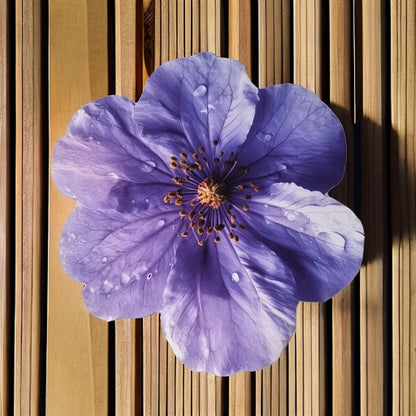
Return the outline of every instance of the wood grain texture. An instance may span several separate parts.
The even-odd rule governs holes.
[[[12,346],[10,339],[12,335],[11,328],[12,307],[11,298],[11,237],[11,197],[10,186],[12,165],[10,161],[11,136],[10,129],[10,82],[11,78],[10,69],[10,11],[9,1],[0,0],[0,51],[3,51],[0,55],[0,352],[0,414],[7,416],[11,414],[9,399],[12,388],[11,384],[12,364],[10,358],[12,351]]]
[[[50,193],[50,231],[48,321],[48,354],[47,358],[46,415],[72,415],[90,416],[107,414],[108,405],[108,325],[89,314],[81,298],[82,285],[70,279],[63,271],[59,258],[59,244],[62,228],[75,203],[59,193],[52,183]],[[53,149],[55,143],[64,133],[72,115],[83,105],[108,93],[107,20],[107,4],[106,0],[76,1],[57,0],[49,3],[50,65],[50,148]]]
[[[296,415],[324,415],[326,410],[325,360],[324,349],[325,326],[324,321],[324,306],[317,303],[301,303],[298,308],[296,332],[294,341],[289,345],[289,349],[294,347],[293,342],[295,342],[296,354],[296,374],[290,374],[289,377],[296,377]],[[321,78],[323,46],[322,35],[322,2],[318,0],[304,2],[300,0],[295,0],[293,4],[294,32],[294,82],[314,91],[319,97],[322,93],[323,87]]]
[[[385,306],[385,284],[388,273],[387,230],[385,226],[387,218],[386,133],[386,75],[385,10],[385,2],[378,0],[368,0],[358,3],[360,17],[359,22],[361,49],[357,71],[361,94],[358,112],[358,120],[360,128],[362,162],[361,167],[361,208],[363,224],[366,231],[366,238],[364,260],[360,276],[360,334],[361,414],[378,415],[387,411],[387,398],[384,393],[387,386],[385,361],[386,357],[386,329],[384,320]]]
[[[415,113],[416,3],[409,0],[329,0],[228,0],[57,0],[46,2],[0,0],[0,259],[0,414],[7,416],[40,414],[70,416],[115,415],[223,415],[328,415],[341,416],[390,414],[401,416],[416,414],[416,397],[413,393],[416,377],[416,311],[415,305],[416,217]],[[108,93],[110,87],[126,97],[138,99],[148,73],[168,59],[190,55],[205,49],[241,60],[260,87],[294,80],[327,99],[345,127],[349,155],[344,180],[331,194],[346,204],[360,208],[366,234],[365,260],[358,279],[325,305],[303,303],[298,310],[296,334],[276,364],[255,373],[239,373],[228,378],[191,372],[175,357],[164,336],[158,314],[136,321],[116,322],[114,335],[107,324],[90,315],[81,300],[82,285],[71,280],[63,271],[59,259],[60,233],[76,202],[62,196],[50,182],[49,255],[46,251],[47,154],[45,141],[49,141],[50,156],[77,108]],[[145,63],[144,27],[152,37]],[[49,25],[44,26],[47,7],[49,11]],[[45,64],[46,50],[49,54],[49,72]],[[48,310],[47,324],[44,319],[46,302]],[[42,271],[48,260],[48,276]]]
[[[252,72],[251,41],[252,38],[251,33],[251,5],[250,0],[229,0],[229,37],[228,41],[229,57],[240,61],[245,65],[249,78]]]
[[[353,28],[354,20],[352,2],[334,1],[329,4],[330,40],[330,105],[341,121],[345,130],[347,149],[347,161],[345,173],[342,181],[331,191],[331,195],[351,208],[354,208],[354,185],[355,181],[354,150],[354,102],[355,97],[354,88],[354,73],[350,71],[354,64],[353,59]],[[354,393],[355,377],[355,368],[358,363],[358,358],[354,352],[353,337],[354,329],[354,289],[357,281],[354,281],[332,299],[332,415],[349,416],[357,412]]]
[[[143,40],[136,38],[137,29],[137,14],[142,14],[142,9],[136,10],[136,0],[117,0],[115,4],[115,34],[116,94],[124,96],[135,101],[138,88],[142,90],[141,80],[136,80],[137,72],[136,63],[139,58],[142,63],[143,57],[138,56],[141,49],[136,45]],[[117,320],[115,324],[115,406],[116,414],[135,416],[141,404],[136,402],[137,391],[136,368],[136,361],[141,358],[136,356],[136,338],[140,338],[141,334],[136,334],[136,320]]]
[[[393,375],[392,379],[393,397],[392,410],[394,414],[400,416],[416,414],[416,400],[413,393],[416,380],[416,310],[415,306],[416,286],[415,280],[416,244],[415,234],[416,228],[416,168],[415,161],[416,149],[414,140],[416,136],[416,78],[414,69],[416,38],[415,26],[416,18],[416,7],[414,2],[398,0],[391,2],[391,101],[391,161],[392,165],[391,174],[392,185],[391,196],[393,203],[392,229],[393,235],[392,257],[393,271],[392,281],[393,333]]]
[[[42,135],[41,62],[41,19],[39,2],[29,1],[18,1],[16,5],[16,31],[15,35],[16,55],[15,75],[16,79],[16,142],[15,159],[16,171],[15,212],[15,233],[16,237],[15,250],[15,345],[14,368],[14,410],[17,415],[34,414],[40,411],[40,372],[39,365],[41,352],[40,341],[41,310],[40,297],[42,273],[41,267],[42,225],[42,184],[43,180],[42,155]]]

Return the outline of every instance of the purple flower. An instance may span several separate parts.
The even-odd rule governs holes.
[[[314,94],[299,86],[286,84],[258,90],[249,80],[242,64],[206,52],[187,58],[174,60],[159,67],[149,79],[138,103],[119,96],[109,96],[86,105],[73,116],[65,136],[58,141],[53,154],[53,178],[60,191],[79,202],[63,229],[61,245],[62,264],[71,277],[86,284],[82,295],[91,313],[105,320],[140,317],[159,312],[166,336],[176,355],[191,369],[225,375],[239,371],[261,369],[276,360],[294,332],[298,301],[325,301],[348,284],[359,270],[363,249],[363,231],[361,223],[349,209],[327,195],[328,190],[339,182],[343,175],[346,153],[343,129],[338,119]]]

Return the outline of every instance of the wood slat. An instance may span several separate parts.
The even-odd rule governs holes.
[[[354,162],[354,131],[353,127],[354,119],[354,74],[351,70],[354,64],[353,59],[353,23],[354,25],[352,2],[332,1],[329,6],[330,38],[330,101],[331,107],[341,121],[345,131],[347,147],[347,161],[345,173],[342,181],[330,194],[351,208],[354,208],[355,169]],[[353,377],[358,360],[354,352],[353,338],[354,334],[354,289],[357,281],[354,281],[332,299],[332,415],[337,416],[351,416],[357,412],[354,388],[356,381]]]
[[[41,355],[40,336],[41,315],[42,245],[42,189],[43,178],[42,159],[42,113],[41,80],[41,14],[39,1],[20,1],[15,4],[16,26],[15,38],[16,116],[15,193],[15,275],[15,308],[14,403],[14,411],[16,415],[35,414],[40,411],[40,359]]]
[[[59,241],[63,226],[75,204],[72,200],[65,198],[51,183],[50,192],[50,236],[48,306],[48,339],[46,402],[46,415],[83,415],[87,416],[108,414],[108,325],[89,314],[81,298],[82,285],[70,279],[62,269],[59,257]],[[56,0],[49,3],[50,67],[50,110],[49,114],[50,147],[52,151],[56,142],[65,132],[72,115],[83,105],[108,93],[107,18],[107,0],[76,1]]]
[[[259,41],[258,60],[259,87],[264,87],[291,81],[290,61],[291,27],[291,4],[284,0],[259,0],[257,4],[258,12],[258,37]],[[288,355],[286,349],[275,364],[263,370],[256,372],[255,414],[259,416],[278,415],[286,415],[288,410],[287,389],[287,364]]]
[[[301,303],[298,308],[296,333],[295,338],[289,345],[289,349],[296,348],[296,374],[289,374],[289,377],[296,377],[296,415],[325,414],[325,396],[326,392],[325,380],[324,329],[324,306],[317,303]],[[321,60],[323,55],[322,6],[321,0],[315,0],[306,2],[295,0],[293,4],[294,28],[294,82],[314,91],[318,96],[322,95],[322,64]]]
[[[10,83],[11,79],[10,75],[10,41],[11,37],[10,28],[10,9],[9,2],[5,0],[0,0],[0,48],[1,52],[0,57],[0,180],[0,348],[1,352],[0,359],[0,414],[7,416],[12,413],[8,411],[12,405],[9,401],[9,394],[12,389],[11,383],[12,365],[10,358],[12,351],[12,346],[10,340],[12,336],[11,327],[11,299],[12,295],[11,288],[11,249],[10,245],[11,225],[10,221],[11,217],[11,200],[10,185],[11,175],[10,150],[11,144],[10,119]]]
[[[414,2],[397,0],[391,2],[390,8],[391,14],[391,124],[391,145],[392,163],[391,176],[392,184],[391,197],[393,202],[392,231],[393,235],[392,258],[393,270],[392,283],[392,319],[393,329],[392,346],[393,350],[392,397],[392,413],[399,416],[416,414],[416,400],[413,393],[416,380],[416,313],[415,302],[416,286],[414,278],[416,259],[416,242],[415,238],[416,222],[416,172],[415,160],[416,150],[415,144],[416,130],[416,85],[414,64],[416,57],[416,33],[415,29],[416,11]]]
[[[229,3],[229,7],[228,11],[229,15],[229,37],[228,41],[229,49],[229,57],[238,60],[244,64],[247,70],[248,76],[251,77],[252,62],[251,53],[251,32],[252,28],[251,19],[251,4],[250,0],[231,0]]]
[[[378,415],[387,411],[385,368],[386,347],[384,343],[386,332],[384,316],[386,306],[384,287],[388,272],[387,266],[388,262],[386,218],[387,193],[386,136],[386,89],[385,78],[386,74],[385,11],[385,2],[381,0],[366,0],[359,3],[360,20],[359,20],[361,51],[357,72],[361,94],[358,112],[358,121],[360,125],[361,151],[361,210],[366,239],[364,259],[360,277],[360,336],[361,414]]]
[[[143,39],[136,39],[137,27],[137,14],[142,14],[142,9],[136,10],[136,0],[116,0],[115,5],[115,32],[116,94],[124,96],[134,101],[136,100],[136,91],[141,88],[141,80],[136,80],[137,72],[136,63],[140,50],[137,44]],[[136,338],[141,338],[141,334],[136,334],[136,320],[117,320],[115,324],[115,405],[116,414],[134,416],[141,405],[136,402],[137,390],[136,370],[137,362],[141,358],[136,356]],[[141,58],[140,63],[145,59]]]

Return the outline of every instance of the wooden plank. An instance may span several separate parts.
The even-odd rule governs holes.
[[[11,383],[12,366],[10,358],[12,353],[11,336],[11,300],[12,296],[10,283],[11,279],[11,250],[10,246],[11,224],[11,205],[10,182],[11,175],[10,150],[11,143],[10,126],[10,88],[11,84],[10,63],[10,15],[11,9],[8,1],[0,0],[0,48],[1,52],[0,57],[0,180],[0,347],[1,351],[0,360],[0,414],[6,416],[10,415],[12,404],[8,402],[12,388]]]
[[[160,413],[158,411],[160,398],[159,387],[159,373],[158,369],[161,368],[159,361],[159,314],[154,314],[143,319],[143,414],[151,416],[156,416]]]
[[[352,32],[353,22],[352,3],[339,0],[330,3],[329,7],[330,37],[330,106],[340,119],[345,130],[347,146],[347,162],[345,174],[343,180],[331,193],[335,198],[354,209],[354,190],[355,186],[354,169],[354,134],[353,130],[354,114],[353,101],[355,97],[354,90],[354,80],[351,71],[353,66],[352,47],[354,41]],[[353,335],[353,300],[354,282],[334,297],[332,301],[332,415],[337,416],[349,416],[357,412],[353,388],[355,383],[353,379],[354,369],[358,362],[358,357],[354,356]]]
[[[117,0],[115,3],[115,34],[116,94],[124,96],[135,101],[136,97],[137,85],[141,80],[136,80],[137,71],[136,68],[136,57],[138,50],[138,46],[136,43],[136,36],[137,30],[136,26],[137,18],[137,14],[142,12],[136,9],[136,0]],[[116,414],[129,415],[136,415],[136,409],[139,405],[136,401],[136,358],[135,354],[136,334],[136,322],[133,320],[117,320],[115,324],[115,402]],[[143,40],[137,39],[137,43]]]
[[[61,231],[67,218],[75,205],[74,201],[64,198],[51,183],[50,192],[50,235],[48,306],[48,339],[46,401],[46,415],[83,415],[87,416],[108,414],[108,325],[90,315],[82,302],[81,293],[82,285],[70,279],[63,271],[59,258],[59,244]],[[49,2],[50,70],[49,76],[50,82],[50,148],[53,149],[55,143],[65,133],[70,117],[83,105],[108,93],[107,20],[107,2],[103,0],[81,1],[56,0]]]
[[[192,10],[192,55],[201,51],[200,40],[200,4],[199,0],[192,0],[191,4]]]
[[[393,237],[392,256],[393,271],[392,282],[393,331],[392,344],[393,351],[392,398],[392,413],[399,416],[416,414],[416,400],[413,393],[416,380],[416,312],[415,303],[416,285],[414,279],[414,266],[416,262],[416,241],[414,233],[416,226],[416,207],[415,190],[416,186],[415,163],[416,147],[415,143],[416,131],[415,121],[416,85],[414,66],[416,54],[415,48],[416,40],[415,30],[416,8],[414,2],[396,0],[391,3],[391,120],[392,127],[391,138],[392,170],[391,168],[392,191],[391,197],[393,205],[392,228]]]
[[[16,237],[15,250],[15,331],[14,388],[14,414],[35,414],[39,412],[41,404],[40,367],[41,342],[40,337],[41,313],[41,282],[44,277],[42,273],[42,215],[44,202],[42,190],[44,169],[42,163],[42,130],[41,61],[41,11],[39,2],[29,1],[20,1],[15,4],[16,22],[15,33],[16,61],[15,73],[16,81],[16,141],[15,228]]]
[[[249,77],[251,77],[251,67],[252,63],[251,54],[251,6],[249,0],[245,0],[239,1],[233,0],[229,2],[229,37],[228,41],[229,47],[229,57],[238,60],[244,64]],[[251,378],[250,373],[243,372],[232,375],[229,379],[229,414],[232,416],[242,416],[251,414],[251,405],[252,401],[251,394]]]
[[[296,415],[307,415],[312,414],[316,415],[325,414],[325,362],[323,353],[324,341],[323,308],[317,303],[311,304],[305,303],[298,306],[296,337],[296,382],[297,386],[296,405]],[[294,25],[294,81],[315,92],[318,96],[322,94],[321,72],[322,46],[322,8],[321,0],[316,0],[305,2],[295,0],[293,5]]]
[[[229,3],[229,57],[238,60],[244,64],[247,70],[249,77],[251,77],[252,60],[251,55],[251,4],[250,0],[231,0]]]
[[[229,416],[250,416],[251,414],[252,401],[251,392],[252,383],[251,380],[251,373],[247,372],[240,372],[242,373],[237,373],[229,377],[229,408],[228,412]]]
[[[360,63],[357,69],[361,94],[358,112],[358,121],[360,125],[361,149],[361,210],[366,239],[363,264],[360,276],[360,345],[361,405],[360,414],[377,415],[387,412],[387,402],[385,372],[385,357],[386,351],[384,343],[385,336],[384,321],[385,301],[384,284],[388,274],[387,230],[385,226],[387,220],[386,211],[387,196],[386,133],[386,96],[385,71],[386,67],[385,18],[385,2],[381,0],[368,0],[359,2],[360,16],[359,22],[360,34]]]

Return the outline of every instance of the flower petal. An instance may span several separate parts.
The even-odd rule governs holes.
[[[160,311],[167,278],[170,271],[175,254],[178,238],[177,228],[178,214],[169,210],[169,206],[164,206],[160,209],[142,211],[139,216],[134,214],[121,214],[115,210],[93,211],[78,205],[69,218],[64,228],[61,240],[61,261],[69,276],[86,284],[83,294],[84,300],[91,313],[105,320],[142,317]]]
[[[79,201],[84,205],[93,208],[116,208],[120,203],[117,198],[119,194],[133,183],[146,184],[171,183],[171,177],[164,171],[159,170],[167,168],[157,156],[139,141],[132,118],[133,102],[123,97],[117,96],[108,96],[86,105],[74,115],[68,127],[66,135],[59,140],[55,147],[52,160],[52,171],[54,182],[62,193]],[[140,195],[153,194],[152,189],[148,192],[141,191]],[[163,199],[163,190],[160,193]]]
[[[362,261],[364,240],[363,228],[360,221],[350,209],[330,197],[319,192],[306,190],[293,184],[276,183],[267,189],[267,194],[255,195],[250,203],[250,217],[247,223],[247,228],[267,245],[272,248],[292,271],[297,284],[300,300],[305,301],[324,301],[333,296],[350,282],[357,274]]]
[[[193,371],[206,371],[219,375],[228,375],[238,371],[250,371],[260,369],[276,361],[292,335],[295,327],[296,308],[298,303],[295,283],[290,272],[273,252],[256,241],[235,244],[226,239],[218,244],[210,243],[201,248],[187,241],[179,247],[176,262],[169,277],[161,317],[162,325],[168,340],[176,355]]]
[[[251,126],[257,101],[257,89],[248,78],[244,66],[236,60],[220,58],[211,53],[206,52],[168,62],[159,67],[152,75],[147,82],[142,95],[134,110],[134,119],[142,133],[145,143],[158,148],[167,157],[183,152],[192,154],[202,146],[208,153],[212,146],[212,141],[218,140],[218,151],[234,150],[246,137]]]
[[[343,176],[346,156],[346,145],[343,127],[333,112],[313,93],[298,85],[284,84],[270,87],[259,91],[260,100],[249,136],[239,155],[239,162],[244,165],[249,166],[251,176],[256,183],[291,182],[310,190],[318,190],[325,193],[339,182]]]

